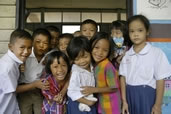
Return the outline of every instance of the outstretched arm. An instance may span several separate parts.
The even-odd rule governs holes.
[[[49,88],[49,83],[47,82],[44,83],[43,81],[45,80],[43,79],[39,80],[38,80],[31,83],[20,85],[17,86],[16,92],[19,93],[31,90],[37,88],[41,89],[46,90]]]

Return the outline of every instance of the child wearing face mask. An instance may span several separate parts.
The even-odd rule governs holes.
[[[117,69],[118,69],[120,62],[125,53],[129,48],[131,45],[131,43],[128,36],[127,30],[127,26],[126,21],[120,20],[116,20],[118,21],[113,21],[112,23],[111,36],[113,40],[114,49],[114,53],[112,58],[112,62]]]

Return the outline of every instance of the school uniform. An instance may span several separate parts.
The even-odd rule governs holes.
[[[41,110],[43,101],[43,97],[41,93],[41,90],[39,89],[32,89],[34,90],[27,91],[19,94],[18,97],[19,105],[20,109],[23,114],[30,114],[32,111],[33,109],[35,114],[41,114]],[[44,70],[44,65],[42,63],[44,59],[44,58],[39,62],[38,62],[36,57],[35,56],[34,52],[33,51],[35,50],[32,50],[32,52],[30,56],[28,58],[25,63],[25,68],[24,75],[21,75],[19,81],[20,84],[26,84],[31,83],[37,80],[40,80],[40,78],[42,74],[43,68]]]
[[[16,57],[14,53],[12,53],[9,49],[8,51],[0,60],[0,114],[20,114],[20,112],[17,101],[16,97],[16,93],[15,93],[18,83],[18,79],[20,74],[19,69],[19,65],[23,63],[23,62]]]
[[[88,71],[82,68],[75,64],[73,64],[71,72],[72,73],[71,76],[68,88],[68,90],[67,94],[69,98],[68,99],[67,110],[67,114],[96,114],[96,110],[95,106],[90,106],[91,110],[90,112],[86,112],[86,111],[81,112],[78,107],[79,103],[78,101],[75,101],[85,96],[81,92],[81,88],[79,87],[86,86],[91,86],[95,87],[95,82],[93,70],[93,67],[91,67],[91,72]]]
[[[156,94],[156,80],[160,80],[165,78],[171,75],[171,67],[168,61],[166,56],[160,48],[154,47],[150,44],[146,42],[146,46],[138,53],[135,52],[132,45],[129,51],[127,51],[121,62],[119,70],[120,75],[124,76],[126,80],[126,96],[129,108],[129,112],[132,114],[150,114],[153,106],[155,102]]]

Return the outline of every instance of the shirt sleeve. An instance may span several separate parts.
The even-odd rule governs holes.
[[[156,79],[156,80],[160,80],[168,77],[171,76],[171,65],[170,65],[166,56],[163,51],[159,49],[159,54],[158,54],[156,62],[154,68],[154,75]]]
[[[74,101],[79,99],[83,97],[84,95],[80,92],[81,88],[80,89],[81,86],[79,72],[73,72],[72,71],[71,76],[68,88],[68,92],[67,93],[70,98]]]
[[[15,76],[13,76],[15,75],[11,73],[13,72],[8,71],[2,74],[0,75],[2,75],[0,79],[0,83],[2,84],[1,87],[2,87],[2,91],[6,94],[10,93],[15,92],[18,84],[18,82]]]
[[[108,87],[114,88],[118,88],[118,75],[116,69],[115,70],[113,66],[111,65],[113,64],[108,64],[106,68],[105,69],[106,80],[107,82]]]

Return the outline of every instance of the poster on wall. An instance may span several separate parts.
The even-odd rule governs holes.
[[[165,90],[163,99],[162,110],[162,114],[170,114],[171,112],[171,77],[169,77],[165,79]],[[166,55],[171,65],[171,42],[149,42],[156,47],[158,47],[162,49]]]
[[[134,15],[139,14],[145,15],[150,21],[152,23],[161,23],[159,24],[163,23],[168,24],[166,23],[170,24],[171,22],[171,0],[132,0],[134,1],[133,4],[133,13]]]

